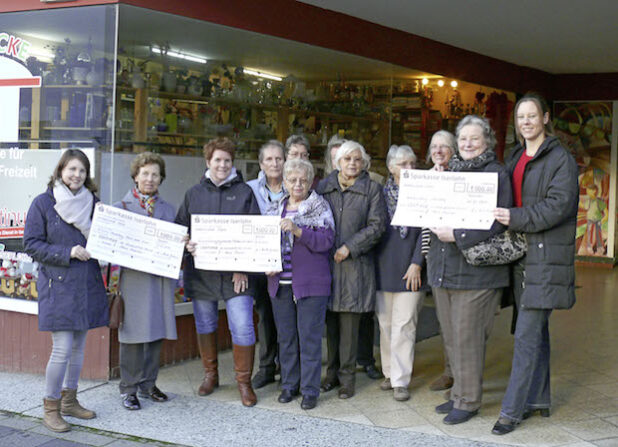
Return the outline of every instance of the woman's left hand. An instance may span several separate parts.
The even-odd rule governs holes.
[[[346,245],[342,245],[335,253],[334,255],[334,259],[336,263],[340,263],[349,257],[350,253],[349,249]]]
[[[510,225],[510,209],[506,208],[496,208],[494,211],[494,216],[497,221],[502,224],[506,226]]]
[[[445,242],[455,242],[455,240],[453,228],[447,227],[441,227],[437,228],[430,228],[431,231],[437,236],[440,241]]]
[[[232,277],[232,281],[234,285],[234,292],[237,293],[241,293],[245,291],[248,287],[248,278],[247,274],[241,273],[234,273]]]
[[[280,226],[282,230],[282,231],[291,232],[295,237],[300,238],[302,234],[302,230],[296,225],[295,225],[291,219],[285,218],[281,220]]]
[[[408,268],[405,274],[402,279],[406,280],[406,289],[414,292],[418,291],[421,285],[421,266],[416,264],[412,263]]]

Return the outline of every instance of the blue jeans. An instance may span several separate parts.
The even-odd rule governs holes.
[[[77,389],[78,381],[82,368],[84,356],[84,350],[86,342],[87,330],[82,331],[56,331],[52,332],[52,339],[53,345],[51,354],[46,368],[45,381],[45,397],[55,399],[60,399],[62,388],[69,389]]]
[[[500,416],[518,423],[522,420],[523,413],[529,409],[549,408],[551,404],[550,387],[550,353],[549,320],[552,309],[526,309],[520,307],[520,294],[516,293],[516,306],[518,306],[518,312],[516,325],[512,366],[509,382],[502,404]],[[518,285],[523,278],[523,270],[521,264],[514,269],[515,281]]]
[[[300,391],[303,396],[318,396],[320,384],[322,348],[322,335],[325,323],[325,318],[328,296],[312,296],[294,300],[291,285],[280,285],[276,297],[272,298],[272,308],[277,330],[279,349],[279,359],[281,367],[281,388],[293,392]]]
[[[246,295],[241,295],[225,300],[228,325],[230,330],[233,344],[241,346],[249,346],[255,344],[255,334],[253,322],[253,297]],[[197,300],[193,299],[193,308],[197,333],[202,334],[208,334],[216,331],[218,326],[218,301]]]

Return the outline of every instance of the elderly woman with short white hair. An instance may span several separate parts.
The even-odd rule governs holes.
[[[433,164],[432,170],[443,171],[448,169],[448,162],[455,153],[456,147],[456,138],[452,133],[446,130],[439,130],[432,135],[427,156],[427,162],[431,161]]]
[[[383,391],[393,390],[394,400],[403,401],[410,399],[409,385],[412,375],[417,322],[427,288],[426,279],[422,279],[424,257],[421,251],[421,228],[388,225],[376,252],[377,257],[376,268],[377,289],[376,298],[376,313],[380,328],[380,347],[382,368],[385,378],[380,387]],[[388,151],[386,162],[390,175],[383,190],[390,220],[397,207],[401,170],[406,169],[415,169],[417,158],[410,146],[404,145],[400,146],[394,145]]]
[[[319,393],[322,351],[322,339],[326,308],[331,289],[330,252],[334,239],[334,221],[330,206],[323,197],[310,189],[315,172],[310,162],[300,159],[293,159],[285,163],[283,173],[284,184],[288,192],[275,211],[267,213],[281,216],[282,272],[268,272],[268,288],[278,335],[279,349],[279,360],[281,367],[281,393],[277,400],[281,403],[290,403],[300,392],[302,395],[301,408],[307,410],[315,407]]]
[[[357,351],[358,330],[362,313],[374,311],[376,286],[373,248],[379,242],[386,225],[386,207],[380,185],[369,178],[370,157],[360,143],[353,141],[346,141],[336,153],[335,162],[336,170],[319,183],[317,190],[331,205],[335,221],[335,250],[333,258],[333,284],[331,300],[327,314],[327,328],[328,365],[326,376],[322,384],[322,391],[329,391],[341,384],[338,394],[339,398],[346,399],[353,396],[355,392],[355,375]]]

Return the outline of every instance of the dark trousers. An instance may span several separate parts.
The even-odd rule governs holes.
[[[259,369],[268,375],[274,375],[276,368],[277,346],[277,330],[273,314],[271,300],[268,294],[266,275],[256,276],[255,309],[259,318],[258,325],[259,353]]]
[[[138,388],[142,391],[147,391],[155,385],[159,370],[160,354],[163,340],[156,340],[156,341],[145,343],[120,343],[119,351],[120,377],[121,378],[119,386],[120,392],[129,394],[136,393]]]
[[[513,360],[509,383],[502,404],[501,416],[516,422],[521,421],[524,411],[530,409],[549,408],[551,404],[550,387],[550,353],[549,320],[552,309],[526,309],[520,307],[520,300],[523,287],[516,287],[515,292],[515,305],[518,309],[515,334]],[[514,278],[517,285],[523,285],[524,274],[523,263],[518,263],[514,269]]]
[[[373,352],[375,333],[375,313],[373,312],[361,313],[361,318],[359,324],[358,344],[357,351],[357,364],[364,367],[375,365],[375,360]]]
[[[279,348],[279,360],[281,367],[281,388],[294,392],[300,389],[302,396],[318,396],[320,383],[322,347],[322,335],[328,298],[327,296],[319,296],[305,297],[294,301],[291,285],[280,285],[277,295],[272,301],[273,314],[277,329]]]
[[[328,357],[326,378],[329,382],[338,379],[343,386],[354,386],[360,321],[362,313],[340,312],[335,312],[327,311],[326,316]]]

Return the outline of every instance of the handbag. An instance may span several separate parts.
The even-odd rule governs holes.
[[[119,289],[120,277],[120,272],[118,282],[118,287],[112,289],[110,284],[111,270],[111,264],[108,264],[106,285],[107,285],[106,291],[109,305],[109,322],[108,326],[112,329],[118,329],[122,327],[124,320],[124,301],[121,293]]]
[[[526,254],[527,246],[526,236],[522,233],[507,230],[471,247],[462,250],[462,254],[468,263],[474,266],[502,265],[511,263],[523,257]]]

